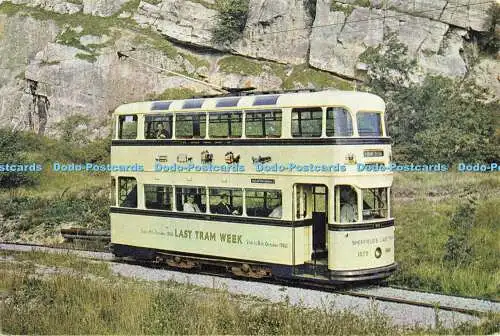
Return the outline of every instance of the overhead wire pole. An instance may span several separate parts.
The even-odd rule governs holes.
[[[231,92],[217,85],[207,82],[190,77],[177,72],[149,64],[131,56],[119,51],[118,50],[117,54],[120,59],[126,58],[134,61],[138,63],[146,66],[152,68],[165,72],[181,77],[185,79],[199,83],[210,87],[222,93],[227,93]]]

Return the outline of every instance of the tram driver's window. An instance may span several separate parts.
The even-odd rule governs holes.
[[[336,222],[344,223],[357,222],[358,220],[358,206],[357,193],[355,189],[351,186],[347,185],[339,185],[335,187],[335,198],[337,204],[335,214],[335,218]]]
[[[231,215],[242,215],[243,211],[243,195],[241,189],[219,188],[210,188],[209,192],[210,212],[214,214]]]
[[[177,211],[180,211],[192,213],[206,213],[206,187],[176,187],[176,207]]]
[[[119,177],[118,182],[119,180],[119,207],[137,208],[137,183],[135,178],[131,177]]]
[[[281,191],[271,190],[263,190],[247,189],[245,198],[246,206],[246,212],[248,216],[259,217],[277,218],[276,219],[282,218],[282,198]]]
[[[206,116],[204,113],[192,114],[188,114],[180,113],[176,115],[176,119],[175,134],[176,138],[205,138],[206,134]]]
[[[137,137],[137,116],[135,115],[127,115],[125,116],[119,116],[119,139],[136,139]]]
[[[331,107],[327,109],[326,122],[326,136],[352,136],[353,132],[352,119],[349,111],[344,108],[338,107]]]
[[[281,137],[282,119],[282,114],[281,110],[272,110],[264,111],[261,110],[257,111],[246,111],[245,124],[246,122],[245,131],[246,137],[256,138],[275,137]]]
[[[368,189],[362,189],[363,203],[363,220],[377,219],[384,218],[388,218],[388,196],[387,188],[372,188]]]
[[[357,112],[357,118],[358,130],[359,136],[382,136],[383,134],[382,130],[381,113],[375,112]]]
[[[146,139],[172,139],[172,119],[173,119],[172,115],[164,115],[160,116],[145,116],[144,134]]]
[[[292,137],[320,137],[322,133],[322,109],[319,107],[312,107],[310,108],[298,108],[292,109]]]
[[[163,185],[144,185],[145,201],[145,205],[147,209],[172,210],[172,187]]]
[[[242,133],[242,112],[215,112],[209,114],[209,133],[210,137],[217,138],[237,138],[241,137]]]

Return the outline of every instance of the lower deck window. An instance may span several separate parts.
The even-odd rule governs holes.
[[[388,212],[388,188],[373,188],[369,189],[362,189],[363,201],[363,220],[377,219],[384,218],[388,218],[389,213]]]
[[[241,189],[211,188],[209,189],[210,201],[210,212],[215,214],[232,215],[242,215],[243,205],[243,195]]]
[[[194,213],[206,213],[206,187],[176,187],[176,207],[177,211],[180,211]]]
[[[151,209],[172,210],[172,187],[163,185],[144,185],[145,203],[146,208]]]
[[[245,200],[246,204],[246,212],[248,216],[259,217],[282,218],[282,196],[280,191],[272,190],[246,190],[246,196]]]
[[[137,182],[135,178],[131,177],[119,177],[118,182],[119,180],[119,206],[122,207],[137,208]]]
[[[335,198],[337,201],[336,214],[335,218],[336,222],[344,223],[359,222],[358,209],[357,191],[351,186],[347,185],[339,185],[335,187]]]

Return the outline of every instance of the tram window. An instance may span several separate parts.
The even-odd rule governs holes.
[[[362,189],[363,201],[363,220],[375,219],[382,218],[387,218],[388,216],[387,188],[373,188],[369,189]]]
[[[351,186],[347,185],[340,185],[335,187],[335,198],[338,203],[339,207],[336,207],[335,218],[336,222],[344,223],[355,222],[359,221],[358,214],[358,206],[357,193],[355,189]]]
[[[194,213],[206,213],[206,187],[176,187],[176,207],[177,211],[189,212]]]
[[[206,114],[177,114],[176,117],[175,136],[178,138],[205,138],[206,132]]]
[[[146,139],[171,139],[172,135],[172,119],[173,119],[172,115],[163,115],[159,116],[145,116],[145,127],[144,131]]]
[[[215,188],[209,188],[210,212],[215,214],[234,215],[241,215],[243,207],[243,195],[241,189]]]
[[[300,108],[292,109],[292,137],[320,137],[322,133],[322,109],[318,107],[313,107],[311,108]]]
[[[131,177],[119,177],[118,182],[119,180],[119,206],[122,207],[137,208],[137,183],[135,178]]]
[[[210,137],[219,138],[236,138],[241,137],[242,133],[242,112],[216,112],[214,113],[209,113],[209,133]]]
[[[359,112],[357,115],[358,130],[359,136],[382,136],[381,114],[377,112]]]
[[[245,119],[246,124],[245,131],[247,137],[281,137],[282,119],[282,114],[281,110],[270,110],[266,111],[247,111]]]
[[[246,212],[248,216],[261,217],[282,218],[282,196],[280,191],[272,190],[261,190],[247,189],[245,201],[246,201]]]
[[[151,209],[172,210],[172,187],[163,185],[144,185],[145,200],[145,204],[146,208]]]
[[[331,107],[327,109],[326,122],[326,136],[352,136],[353,132],[352,121],[350,113],[345,108],[337,107],[331,108]]]
[[[128,115],[126,116],[120,116],[119,119],[119,138],[122,139],[136,139],[137,137],[137,116],[135,115]]]

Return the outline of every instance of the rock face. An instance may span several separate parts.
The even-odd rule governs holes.
[[[317,6],[317,13],[311,36],[311,49],[309,62],[312,66],[348,77],[359,78],[356,68],[361,54],[369,48],[381,44],[390,33],[395,34],[399,41],[407,45],[409,56],[417,60],[419,65],[424,73],[438,74],[453,77],[461,77],[466,74],[467,68],[464,60],[461,55],[465,43],[464,38],[468,33],[464,30],[451,27],[445,23],[422,17],[413,16],[392,11],[373,8],[338,6],[331,10],[330,1],[326,0],[319,0]],[[349,10],[353,10],[347,17],[346,13]]]
[[[309,2],[302,0],[251,0],[249,4],[249,12],[246,26],[244,30],[242,39],[233,44],[231,47],[236,53],[247,56],[266,59],[284,63],[299,64],[306,63],[309,46],[308,41],[312,19],[304,5]]]
[[[165,0],[157,5],[153,5],[145,1],[141,1],[136,15],[134,15],[134,20],[142,26],[152,27],[162,34],[173,40],[188,44],[209,47],[214,47],[211,41],[212,37],[211,32],[216,22],[215,19],[217,12],[204,6],[200,3],[182,0]]]
[[[362,79],[364,66],[359,59],[367,49],[387,42],[388,37],[393,35],[408,47],[408,56],[418,61],[420,79],[427,74],[436,74],[457,78],[472,76],[481,86],[494,90],[497,100],[500,93],[498,56],[476,60],[467,53],[476,48],[475,37],[492,29],[491,4],[479,4],[480,0],[417,0],[413,1],[393,0],[341,0],[249,0],[248,18],[241,38],[227,46],[213,45],[212,32],[217,24],[217,12],[214,0],[172,0],[129,2],[125,0],[67,0],[0,0],[0,124],[29,129],[42,133],[56,134],[55,123],[74,113],[89,114],[96,123],[96,136],[106,129],[101,126],[109,119],[109,111],[126,102],[149,99],[168,90],[190,89],[197,92],[216,93],[207,86],[161,70],[165,69],[223,86],[254,87],[265,90],[316,85],[311,77],[322,74],[321,85],[336,85],[332,79],[324,80],[325,73],[310,68],[316,68],[347,79]],[[105,26],[120,20],[127,24],[125,29],[119,24],[94,36],[72,19],[65,24],[30,17],[33,8],[66,15],[85,14],[99,17]],[[23,15],[12,13],[12,3],[19,5],[13,9],[26,11]],[[118,50],[134,58],[118,58]],[[247,56],[229,58],[228,53]],[[225,62],[226,68],[218,66]],[[274,62],[289,64],[284,66]]]

